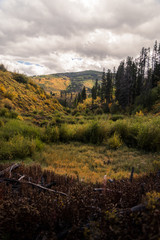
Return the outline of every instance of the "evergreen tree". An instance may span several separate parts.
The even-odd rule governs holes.
[[[91,88],[92,98],[92,99],[96,99],[97,96],[96,91],[96,86],[93,86],[92,90]]]
[[[105,96],[107,103],[110,103],[112,98],[112,75],[111,70],[108,69],[108,71],[106,77],[106,86],[105,91],[106,89]]]
[[[106,78],[105,69],[103,69],[102,78],[101,91],[101,101],[103,102],[105,98],[106,94]]]
[[[115,88],[116,86],[115,96],[117,101],[120,102],[120,100],[121,88],[124,77],[124,61],[122,61],[119,66],[116,74],[115,81]]]
[[[86,94],[86,90],[85,85],[82,90],[81,95],[82,101],[86,99],[87,95]]]

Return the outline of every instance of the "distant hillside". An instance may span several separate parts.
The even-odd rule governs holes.
[[[0,108],[6,107],[6,108],[15,110],[22,114],[27,114],[33,112],[37,112],[51,113],[55,111],[53,110],[62,110],[62,106],[60,105],[58,101],[49,95],[39,86],[24,75],[15,73],[7,72],[0,71]]]
[[[102,72],[88,70],[88,71],[77,72],[61,73],[46,75],[34,76],[33,79],[36,83],[42,87],[48,92],[58,93],[62,90],[65,90],[70,93],[73,92],[78,92],[85,86],[89,92],[90,92],[96,80],[96,79],[101,80],[102,74]]]

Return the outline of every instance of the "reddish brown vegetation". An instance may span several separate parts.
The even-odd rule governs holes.
[[[56,175],[52,172],[47,171],[43,171],[39,165],[26,167],[23,165],[11,172],[7,171],[0,178],[0,239],[40,240],[69,239],[116,239],[157,239],[160,235],[160,208],[159,203],[150,209],[145,202],[145,193],[153,191],[160,192],[160,176],[157,174],[152,174],[134,180],[131,184],[129,180],[116,181],[112,183],[108,182],[105,184],[86,184],[70,177]],[[48,188],[51,182],[52,187],[57,193],[45,190],[25,183],[29,181],[42,185]],[[143,207],[131,208],[143,202]],[[6,168],[6,165],[0,165],[0,171]],[[68,194],[65,197],[57,192],[62,192]],[[20,179],[21,175],[26,175],[19,181],[13,181]],[[94,190],[98,187],[98,191]]]

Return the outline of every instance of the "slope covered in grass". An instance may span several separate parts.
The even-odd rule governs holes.
[[[4,107],[9,109],[13,109],[17,111],[22,114],[29,113],[34,112],[32,111],[40,112],[51,113],[55,111],[56,110],[62,110],[62,106],[60,105],[58,101],[49,95],[39,86],[29,79],[29,78],[24,75],[15,73],[7,72],[0,71],[0,107],[2,108]]]

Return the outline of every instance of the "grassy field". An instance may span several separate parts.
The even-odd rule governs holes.
[[[45,169],[51,170],[59,174],[73,176],[80,179],[81,181],[102,182],[105,174],[109,178],[114,179],[129,178],[132,167],[135,167],[135,176],[136,176],[156,170],[157,172],[160,168],[160,116],[135,116],[129,117],[121,115],[79,116],[64,115],[64,113],[58,113],[52,116],[52,120],[48,122],[46,126],[40,127],[34,125],[21,119],[13,118],[10,111],[11,116],[7,117],[0,117],[0,158],[2,162],[22,161],[27,164],[38,163],[42,165]]]
[[[136,168],[135,169],[135,176],[141,175],[144,173],[148,173],[156,169],[159,162],[160,164],[160,153],[145,153],[141,151],[137,151],[136,149],[130,149],[126,147],[122,147],[121,149],[113,150],[107,149],[105,145],[97,146],[85,144],[76,142],[68,144],[55,144],[50,146],[46,146],[44,150],[34,156],[34,161],[40,163],[45,169],[53,171],[58,174],[64,175],[66,174],[70,176],[78,177],[81,181],[94,182],[102,182],[106,174],[108,179],[120,179],[125,177],[129,178],[132,167]]]

